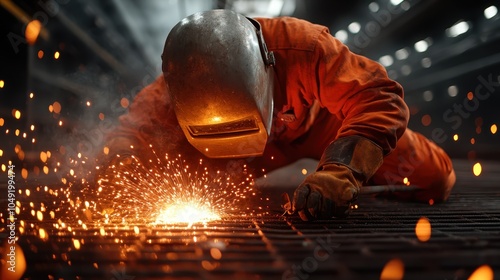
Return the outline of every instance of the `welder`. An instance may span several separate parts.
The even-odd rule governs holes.
[[[127,114],[120,117],[120,125],[110,136],[108,141],[109,155],[120,155],[119,159],[124,160],[131,155],[147,158],[152,144],[158,151],[179,154],[194,160],[203,158],[226,162],[226,172],[234,171],[241,163],[257,172],[270,172],[284,169],[302,159],[315,160],[316,168],[302,180],[294,192],[292,208],[304,220],[324,219],[347,216],[363,185],[372,184],[411,184],[420,187],[417,192],[394,194],[399,198],[427,202],[441,202],[447,199],[455,182],[455,175],[449,156],[432,141],[408,128],[409,110],[404,101],[402,86],[389,78],[384,68],[378,63],[350,51],[348,47],[332,36],[326,27],[291,17],[267,18],[250,18],[229,10],[210,10],[188,16],[173,27],[166,39],[162,56],[162,75],[138,93]]]

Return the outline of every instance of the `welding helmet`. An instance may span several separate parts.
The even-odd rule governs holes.
[[[194,14],[182,20],[172,29],[167,37],[162,56],[162,69],[168,90],[171,96],[178,122],[191,145],[208,157],[213,158],[230,158],[256,156],[262,155],[271,129],[273,110],[274,55],[267,50],[258,22],[229,10],[212,10]]]

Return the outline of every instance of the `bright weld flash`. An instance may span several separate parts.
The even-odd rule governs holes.
[[[177,202],[173,204],[167,205],[164,208],[159,214],[156,219],[156,223],[162,224],[166,223],[167,224],[184,223],[188,224],[188,227],[195,223],[200,223],[207,222],[220,219],[220,215],[215,211],[211,207],[210,203],[202,203],[193,199],[192,200],[182,201]]]

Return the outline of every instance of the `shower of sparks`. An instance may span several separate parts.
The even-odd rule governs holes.
[[[191,168],[180,156],[170,159],[168,155],[160,157],[153,152],[156,158],[145,163],[134,156],[126,158],[116,157],[113,163],[99,181],[97,187],[88,189],[91,193],[90,197],[96,199],[90,203],[106,222],[114,221],[131,222],[143,221],[147,223],[162,224],[180,223],[190,226],[195,223],[220,219],[231,212],[237,211],[241,201],[248,197],[252,192],[252,187],[247,178],[239,182],[219,171],[211,171],[201,160]]]

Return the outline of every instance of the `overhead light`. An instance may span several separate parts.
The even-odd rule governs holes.
[[[446,30],[446,35],[449,37],[456,37],[468,31],[470,27],[468,23],[464,21],[460,21],[458,22]]]
[[[411,66],[407,65],[403,65],[401,68],[401,73],[406,76],[410,75],[412,72],[412,70]]]
[[[492,5],[493,6],[490,6],[484,10],[484,15],[486,19],[490,19],[497,15],[498,11],[497,7]]]
[[[274,17],[286,15],[289,15],[295,11],[296,5],[295,0],[256,0],[235,0],[231,1],[232,9],[237,12],[245,15],[251,17]]]
[[[429,102],[433,100],[433,92],[429,90],[423,92],[423,97],[424,101]]]
[[[379,4],[375,2],[370,2],[372,3],[369,3],[368,7],[370,11],[374,13],[378,12],[380,7],[379,8]]]
[[[396,70],[392,69],[391,70],[387,70],[389,71],[387,72],[389,77],[390,78],[394,80],[398,79],[398,74]]]
[[[448,90],[448,94],[450,97],[454,97],[457,96],[458,92],[458,87],[454,85],[450,86],[449,85],[447,92]]]
[[[421,62],[422,67],[426,68],[430,68],[432,64],[432,60],[428,57],[426,57],[422,59]]]
[[[343,30],[340,30],[336,32],[334,36],[339,40],[344,43],[345,42],[346,42],[348,38],[348,34],[347,31]]]
[[[391,4],[395,6],[396,6],[403,2],[403,0],[390,0]]]
[[[427,41],[425,40],[420,40],[414,44],[414,47],[417,52],[424,52],[428,49],[429,45]]]
[[[269,2],[268,9],[268,14],[273,15],[280,15],[283,7],[284,5],[284,0],[272,0]]]
[[[359,32],[361,28],[360,24],[357,22],[353,22],[348,25],[348,29],[351,33],[355,33],[354,34]]]
[[[409,51],[408,48],[404,48],[397,50],[395,53],[395,55],[398,60],[402,60],[407,59],[409,55]]]
[[[380,56],[379,61],[383,66],[387,67],[392,65],[394,61],[392,57],[393,56],[387,55],[385,55],[381,57]]]

